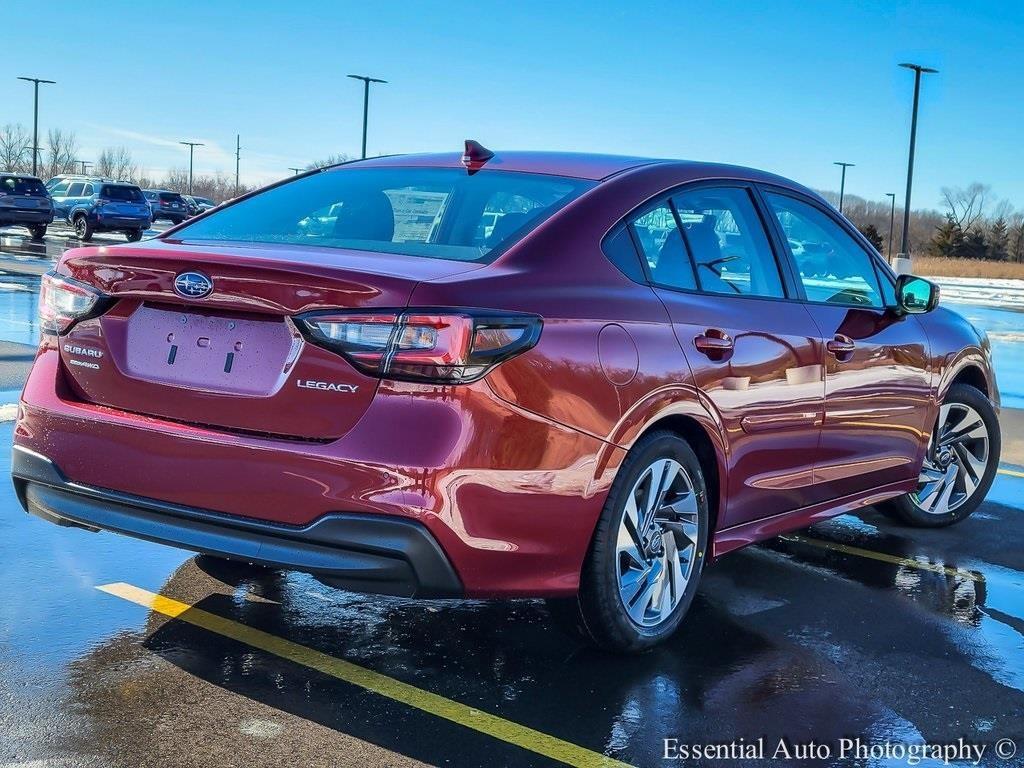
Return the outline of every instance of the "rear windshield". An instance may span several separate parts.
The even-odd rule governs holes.
[[[178,193],[168,192],[163,192],[159,194],[160,200],[166,202],[183,202],[182,195]]]
[[[481,170],[472,175],[461,169],[423,168],[349,168],[317,173],[266,191],[211,214],[177,232],[174,239],[323,246],[476,262],[489,262],[489,253],[518,239],[571,200],[593,186],[593,182],[546,175]]]
[[[43,197],[47,196],[46,190],[41,180],[34,178],[25,178],[10,176],[0,176],[0,192],[6,194],[17,195],[38,196]]]
[[[131,186],[105,185],[101,188],[100,197],[110,200],[128,202],[144,202],[144,198],[141,189]]]

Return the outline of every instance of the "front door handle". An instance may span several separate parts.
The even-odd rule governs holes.
[[[827,350],[836,357],[841,360],[847,359],[852,355],[856,348],[854,341],[847,336],[838,333],[833,339],[828,341],[826,345]]]
[[[723,356],[731,352],[734,347],[733,339],[723,331],[716,329],[709,329],[704,333],[694,338],[694,345],[696,349],[710,357],[718,357]]]

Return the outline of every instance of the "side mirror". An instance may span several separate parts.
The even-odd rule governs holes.
[[[898,311],[905,314],[920,314],[930,312],[938,306],[940,295],[939,286],[923,278],[907,274],[901,274],[897,279],[895,290]]]

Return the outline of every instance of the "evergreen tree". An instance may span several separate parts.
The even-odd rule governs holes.
[[[961,251],[958,255],[964,258],[981,260],[989,258],[989,244],[983,231],[978,227],[973,227],[964,235]]]
[[[962,256],[964,237],[963,233],[955,220],[951,215],[947,215],[944,223],[936,228],[936,232],[929,244],[929,251],[932,255],[949,258],[958,256]]]
[[[994,260],[1003,261],[1008,259],[1009,255],[1009,234],[1007,225],[1005,219],[1000,216],[992,223],[987,237],[988,243],[988,253],[987,258]]]
[[[1024,262],[1024,221],[1020,221],[1011,229],[1010,242],[1009,258],[1016,262]]]
[[[882,236],[875,225],[870,223],[865,226],[860,227],[859,230],[878,252],[882,252],[884,245]]]

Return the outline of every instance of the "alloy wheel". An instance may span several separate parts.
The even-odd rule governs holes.
[[[915,505],[924,512],[934,515],[946,515],[958,509],[972,497],[981,483],[988,465],[990,450],[989,434],[981,415],[972,407],[963,403],[949,403],[941,406],[939,416],[920,475],[918,489],[910,496]]]
[[[680,602],[694,570],[700,531],[700,518],[692,480],[680,463],[672,459],[658,459],[644,470],[629,493],[617,533],[616,560],[619,595],[631,620],[641,627],[655,627],[669,619]]]

